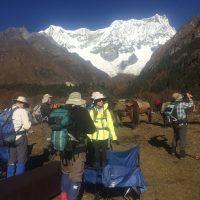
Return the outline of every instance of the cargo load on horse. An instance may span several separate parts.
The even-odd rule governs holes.
[[[139,119],[139,115],[142,114],[146,114],[148,118],[148,121],[150,124],[151,120],[151,112],[152,110],[149,102],[138,99],[122,99],[124,100],[119,100],[116,104],[114,110],[116,116],[119,116],[120,121],[121,121],[123,117],[129,117],[131,121],[132,124],[137,125],[138,125],[140,121]]]

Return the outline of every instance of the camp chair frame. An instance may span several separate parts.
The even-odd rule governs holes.
[[[132,200],[136,200],[140,199],[141,189],[138,185],[137,187],[138,182],[140,182],[136,180],[138,177],[138,176],[134,177],[136,181],[137,182],[136,185],[126,185],[132,182],[128,180],[129,181],[125,183],[125,186],[121,185],[119,185],[124,183],[115,184],[117,185],[113,187],[112,186],[105,185],[106,182],[102,180],[101,187],[102,190],[98,190],[98,184],[97,177],[101,175],[102,175],[103,178],[103,174],[106,176],[103,171],[106,168],[104,167],[99,169],[94,167],[93,168],[91,167],[86,166],[85,171],[85,175],[84,179],[85,183],[91,183],[94,185],[94,200],[98,200],[102,199],[107,200],[111,200],[115,198],[107,194],[109,194],[109,190],[113,189],[120,188],[123,190],[123,194],[121,196],[121,194],[117,197],[119,197],[120,195],[121,199],[127,200],[132,199]],[[142,176],[142,174],[140,174],[140,161],[139,148],[140,147],[136,146],[126,151],[125,150],[124,153],[128,152],[128,154],[132,154],[133,152],[134,159],[135,159],[133,163],[134,163],[134,168],[130,167],[126,169],[131,172],[131,176],[127,178],[129,179],[136,175],[134,173],[138,173],[138,171],[140,175],[139,176]],[[94,178],[93,178],[92,182],[88,181],[87,179],[87,175],[89,175],[90,174],[91,175],[89,180],[92,176],[89,171],[89,174],[88,174],[87,170],[94,170],[93,171]],[[109,155],[108,157],[108,163],[106,166],[110,167],[109,166]],[[145,182],[143,178],[142,179],[142,183],[144,183]],[[142,191],[145,191],[146,185],[145,183],[144,190]],[[133,174],[131,171],[131,169],[133,169]],[[95,181],[95,177],[96,175],[96,179]],[[129,162],[131,163],[130,159]],[[123,152],[123,151],[121,152],[122,154]],[[112,169],[112,164],[111,167]]]

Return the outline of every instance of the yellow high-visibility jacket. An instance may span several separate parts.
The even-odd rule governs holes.
[[[109,139],[113,140],[117,140],[117,137],[115,132],[112,118],[110,112],[108,108],[108,104],[106,103],[102,106],[104,107],[99,107],[95,106],[94,108],[89,111],[89,113],[93,121],[96,128],[96,131],[92,134],[88,134],[88,137],[92,140],[105,140]]]

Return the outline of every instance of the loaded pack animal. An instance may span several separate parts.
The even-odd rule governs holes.
[[[122,120],[124,119],[122,118],[127,116],[126,109],[126,99],[121,99],[116,102],[114,102],[113,107],[113,120],[115,125],[118,126],[123,126]]]
[[[118,120],[115,121],[119,121],[120,125],[122,124],[122,118],[125,117],[129,117],[131,121],[132,124],[137,125],[140,123],[140,117],[139,119],[140,114],[146,114],[148,118],[148,121],[150,124],[152,116],[151,115],[152,110],[150,106],[149,102],[138,99],[120,99],[116,104],[114,108],[114,112],[115,118],[118,117]]]

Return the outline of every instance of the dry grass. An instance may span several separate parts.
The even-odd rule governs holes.
[[[141,150],[140,157],[141,168],[148,184],[148,191],[140,196],[142,200],[190,200],[188,199],[196,200],[200,200],[200,160],[196,160],[191,157],[191,155],[200,155],[200,115],[190,115],[189,118],[190,123],[188,127],[187,148],[187,156],[184,160],[180,160],[175,156],[171,156],[167,151],[172,139],[172,132],[171,128],[163,128],[161,119],[158,114],[154,113],[153,116],[153,120],[152,124],[147,124],[146,116],[142,116],[140,120],[143,120],[139,126],[133,129],[126,127],[118,128],[117,132],[121,146],[113,146],[114,149],[123,150],[127,149],[136,144],[140,146]],[[32,154],[42,154],[45,138],[41,128],[35,127],[36,131],[29,136],[29,144],[37,143],[33,147]],[[85,193],[82,199],[85,200],[89,200],[93,198],[92,194]]]

